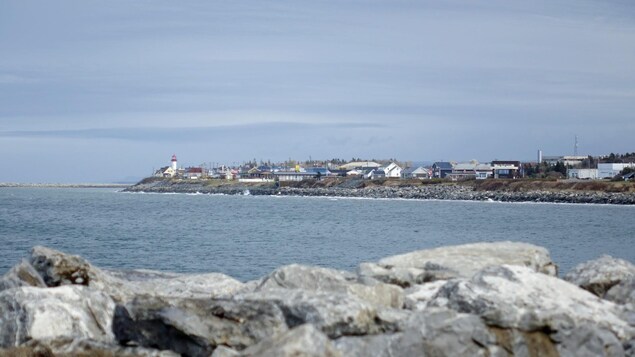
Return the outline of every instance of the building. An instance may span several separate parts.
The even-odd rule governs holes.
[[[452,173],[453,168],[453,164],[449,162],[436,162],[432,165],[433,177],[436,178],[445,178],[448,174]]]
[[[382,166],[378,163],[371,161],[354,161],[337,167],[341,170],[347,170],[347,171],[355,169],[376,168]]]
[[[282,182],[293,181],[301,181],[309,179],[313,179],[317,178],[317,173],[313,172],[309,172],[287,171],[277,171],[272,173],[275,180]]]
[[[612,178],[619,174],[623,170],[628,167],[635,168],[635,163],[598,163],[598,178],[602,179],[607,178]]]
[[[543,156],[541,160],[551,166],[556,164],[561,161],[565,166],[580,166],[586,158],[587,160],[589,156]]]
[[[386,172],[381,168],[375,168],[377,169],[372,169],[370,173],[370,178],[373,179],[379,179],[386,178]]]
[[[393,162],[384,168],[385,177],[390,178],[400,178],[403,169],[395,163]]]
[[[200,167],[189,167],[185,169],[185,171],[184,178],[189,179],[198,179],[203,177],[203,169]]]
[[[421,166],[417,167],[413,167],[402,170],[402,178],[406,179],[408,178],[427,179],[431,178],[431,171],[426,168],[425,168]]]
[[[492,161],[491,164],[494,178],[509,178],[514,179],[522,177],[522,172],[521,168],[522,168],[520,161]]]
[[[459,163],[454,165],[451,173],[447,174],[446,178],[447,177],[454,181],[460,180],[473,179],[485,179],[492,176],[492,166],[488,164],[481,164],[474,160],[468,163]]]
[[[570,168],[572,169],[567,169],[567,178],[570,179],[589,179],[593,180],[598,179],[598,169],[576,169]]]

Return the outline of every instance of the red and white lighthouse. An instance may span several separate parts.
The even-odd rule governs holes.
[[[176,171],[177,169],[177,158],[175,154],[173,154],[172,157],[171,161],[171,165],[172,169]]]

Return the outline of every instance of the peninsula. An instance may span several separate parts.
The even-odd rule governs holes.
[[[123,190],[127,192],[164,193],[198,193],[202,194],[253,195],[319,196],[411,199],[496,201],[507,202],[539,202],[572,203],[615,204],[631,205],[635,204],[635,182],[587,181],[520,179],[476,180],[459,181],[406,179],[367,179],[356,177],[329,177],[286,182],[243,182],[239,180],[189,179],[149,177]]]

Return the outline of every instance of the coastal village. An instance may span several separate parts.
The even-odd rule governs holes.
[[[425,165],[414,165],[410,162],[400,162],[396,160],[368,160],[354,159],[347,162],[342,160],[320,161],[309,160],[301,163],[291,160],[282,163],[260,162],[253,161],[237,165],[219,165],[205,164],[184,167],[180,166],[176,154],[172,155],[169,165],[154,170],[153,177],[176,178],[191,180],[208,179],[229,180],[243,182],[272,182],[301,181],[309,179],[319,180],[329,177],[354,177],[373,180],[380,179],[419,179],[423,180],[440,179],[451,181],[499,179],[516,179],[528,177],[581,180],[619,179],[629,181],[635,179],[635,160],[629,160],[635,153],[618,156],[614,154],[602,157],[582,156],[544,156],[539,149],[536,162],[523,162],[516,160],[496,160],[486,163],[481,163],[475,160],[467,162],[440,161]]]

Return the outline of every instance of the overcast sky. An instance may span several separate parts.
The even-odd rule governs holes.
[[[229,164],[253,159],[390,158],[415,161],[516,159],[535,160],[537,148],[546,155],[573,154],[574,138],[578,134],[580,155],[635,151],[635,0],[561,0],[511,1],[507,0],[381,1],[165,1],[161,0],[57,1],[4,0],[0,2],[0,152],[3,164],[0,182],[111,182],[148,176],[154,168],[167,165],[174,152],[183,166],[215,161]]]

